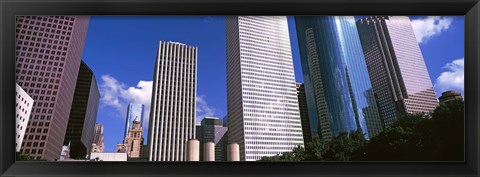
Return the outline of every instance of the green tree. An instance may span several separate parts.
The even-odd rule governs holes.
[[[429,143],[424,143],[425,149],[424,154],[428,155],[429,159],[436,160],[460,161],[464,160],[464,116],[464,100],[453,100],[448,102],[440,104],[432,113],[432,118],[425,127],[430,129],[430,134],[425,134],[430,136],[425,137],[424,141]]]
[[[341,133],[328,142],[321,139],[316,138],[311,142],[306,144],[304,148],[299,146],[295,148],[290,152],[285,152],[276,156],[264,157],[260,161],[364,161],[462,161],[464,152],[464,101],[459,100],[440,104],[431,114],[407,114],[399,116],[394,124],[383,131],[376,136],[367,141],[361,131],[357,131],[348,133]]]
[[[297,146],[291,151],[293,152],[285,152],[281,154],[278,154],[274,156],[266,156],[262,157],[259,161],[303,161],[305,158],[306,154],[305,149],[301,146]]]
[[[362,132],[363,131],[358,130],[358,131],[351,132],[349,133],[343,132],[334,138],[329,142],[329,146],[324,156],[324,160],[333,161],[349,161],[353,155],[355,153],[356,153],[359,148],[364,148],[362,147],[366,145],[367,141],[364,136]]]
[[[312,140],[312,142],[306,144],[305,153],[306,153],[305,156],[304,160],[309,161],[319,161],[323,159],[324,159],[324,155],[326,151],[327,151],[329,147],[328,143],[321,139],[317,137]]]
[[[21,152],[17,152],[16,155],[16,161],[31,161],[32,159],[33,158],[29,155],[25,153]]]

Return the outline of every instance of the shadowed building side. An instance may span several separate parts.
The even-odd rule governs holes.
[[[298,83],[296,84],[297,88],[297,92],[299,105],[301,120],[303,135],[305,145],[306,144],[312,141],[312,136],[310,126],[310,122],[308,114],[308,110],[306,97],[305,92],[305,87],[303,83]]]
[[[74,97],[71,109],[64,141],[64,145],[70,144],[70,157],[75,159],[82,158],[91,153],[91,146],[93,142],[97,114],[100,97],[100,95],[93,71],[82,61],[77,79]]]

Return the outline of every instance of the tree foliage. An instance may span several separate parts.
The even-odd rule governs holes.
[[[23,152],[17,152],[16,155],[16,161],[46,161],[45,159],[41,159],[39,160],[35,159],[28,154],[27,154]]]
[[[317,138],[303,147],[299,146],[295,148],[290,152],[286,152],[275,156],[267,157],[263,157],[260,161],[463,161],[464,157],[464,101],[458,100],[440,104],[431,114],[408,114],[400,116],[394,124],[369,140],[365,139],[361,131],[357,131],[348,133],[341,133],[330,141],[327,142]]]
[[[17,152],[16,155],[16,161],[29,161],[33,159],[31,156],[25,153],[21,152]]]

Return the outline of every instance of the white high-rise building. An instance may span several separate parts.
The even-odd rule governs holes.
[[[298,103],[291,48],[288,28],[287,17],[283,16],[227,16],[226,21],[226,29],[227,79],[227,94],[229,138],[229,143],[237,142],[240,146],[240,160],[245,161],[259,160],[262,156],[272,156],[291,150],[298,145],[303,146],[303,139],[301,122]]]
[[[24,137],[27,126],[31,112],[33,105],[34,100],[17,84],[16,85],[16,152],[20,152],[22,142],[23,142]]]
[[[154,72],[154,79],[152,93],[149,129],[148,143],[150,151],[149,156],[149,161],[186,161],[186,144],[187,140],[195,138],[196,112],[197,56],[197,47],[183,44],[176,42],[160,42]]]

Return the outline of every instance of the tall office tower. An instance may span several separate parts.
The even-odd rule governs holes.
[[[17,83],[16,85],[16,106],[15,104],[16,110],[16,142],[15,146],[16,148],[16,152],[20,152],[21,145],[23,141],[25,133],[29,120],[32,108],[34,101]]]
[[[104,152],[104,140],[103,129],[103,125],[101,124],[96,123],[95,126],[94,133],[94,137],[92,145],[92,152]]]
[[[411,23],[408,17],[402,16],[373,16],[359,20],[356,22],[368,70],[375,95],[380,106],[380,111],[383,118],[384,126],[389,126],[395,121],[397,116],[406,113],[431,112],[435,109],[438,104],[426,66],[421,52],[413,31]]]
[[[150,115],[148,143],[149,147],[149,161],[186,161],[186,142],[190,139],[195,139],[196,111],[196,96],[197,74],[197,54],[198,48],[194,46],[190,46],[176,42],[160,42],[155,66],[154,73]]]
[[[140,158],[141,150],[142,150],[143,140],[142,134],[143,132],[141,125],[140,119],[137,116],[132,122],[132,126],[129,130],[126,137],[125,136],[123,144],[126,150],[128,158]]]
[[[77,79],[72,106],[71,107],[70,115],[68,120],[67,129],[64,140],[64,145],[70,144],[70,157],[75,158],[82,158],[89,154],[90,154],[91,147],[94,137],[94,131],[96,120],[100,97],[100,95],[94,73],[82,60]]]
[[[227,96],[229,135],[229,143],[234,142],[238,143],[240,147],[240,160],[245,161],[259,160],[262,156],[273,156],[288,151],[299,145],[303,146],[303,139],[294,72],[289,34],[287,21],[287,17],[283,16],[227,16],[226,21],[226,44],[227,66]]]
[[[139,117],[140,119],[140,123],[141,121],[143,125],[143,121],[144,105],[142,104],[135,104],[131,103],[128,105],[127,112],[125,128],[124,137],[127,136],[128,132],[131,127],[132,124],[131,124],[136,117]],[[141,124],[140,126],[142,126]]]
[[[63,144],[74,94],[77,77],[80,66],[84,43],[89,21],[89,16],[16,16],[16,82],[33,98],[34,102],[30,119],[22,146],[21,150],[36,159],[45,159],[51,161],[59,159]]]
[[[225,153],[224,148],[227,144],[227,135],[226,133],[228,129],[227,127],[223,126],[223,120],[219,118],[213,117],[205,117],[201,122],[201,126],[197,126],[197,138],[200,142],[200,161],[204,160],[204,144],[210,141],[214,142],[215,146],[215,161],[226,161],[226,151]]]
[[[305,92],[305,87],[303,83],[298,83],[296,84],[298,100],[300,112],[301,121],[302,125],[302,129],[304,142],[306,144],[312,141],[312,136],[310,128],[310,122],[308,114],[308,110],[306,97]]]
[[[381,120],[374,100],[374,95],[369,91],[372,87],[369,79],[367,70],[356,28],[354,17],[344,16],[297,16],[295,19],[305,85],[305,91],[307,100],[308,112],[310,119],[312,135],[317,136],[325,140],[329,140],[336,136],[341,132],[349,132],[361,129],[367,139],[370,133],[376,134],[382,130]]]

